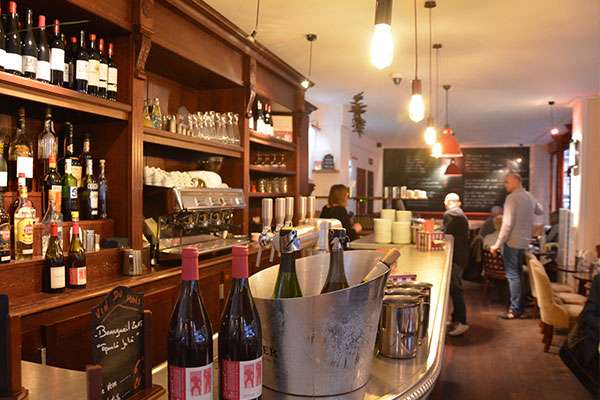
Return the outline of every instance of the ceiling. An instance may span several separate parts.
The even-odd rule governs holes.
[[[434,41],[444,44],[440,54],[440,84],[450,84],[450,121],[461,143],[475,145],[532,144],[550,141],[549,136],[543,134],[550,128],[549,99],[557,100],[556,121],[562,123],[570,122],[569,102],[576,97],[600,94],[600,0],[440,0],[433,12]],[[395,58],[392,66],[379,72],[369,64],[369,45],[374,17],[375,0],[262,0],[257,40],[298,70],[308,73],[308,44],[303,35],[310,32],[318,35],[313,52],[312,80],[317,84],[306,93],[308,100],[317,104],[345,104],[358,92],[365,91],[367,135],[388,145],[412,146],[421,144],[422,124],[414,124],[408,118],[407,108],[411,80],[414,74],[413,1],[395,0],[392,25],[395,42]],[[256,11],[256,0],[206,0],[210,5],[245,31],[252,32]],[[428,43],[427,10],[423,9],[424,0],[418,0],[420,72],[426,93],[428,89]],[[394,86],[389,76],[393,72],[404,78],[400,86]],[[445,118],[440,112],[438,120]]]

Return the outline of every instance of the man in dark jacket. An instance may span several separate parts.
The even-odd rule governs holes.
[[[446,209],[443,219],[445,233],[453,235],[454,239],[450,293],[453,304],[452,324],[448,333],[451,336],[458,336],[463,334],[470,328],[467,324],[466,308],[462,286],[462,277],[464,269],[467,267],[469,256],[469,227],[468,220],[461,208],[461,204],[460,197],[455,193],[449,193],[445,198],[444,202]]]

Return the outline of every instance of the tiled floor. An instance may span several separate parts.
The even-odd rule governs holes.
[[[558,347],[551,347],[551,353],[544,353],[538,324],[539,320],[526,319],[509,321],[499,320],[498,316],[504,309],[503,304],[497,301],[487,305],[482,302],[482,285],[465,282],[465,291],[470,329],[462,338],[447,338],[443,369],[439,380],[430,398],[434,400],[505,400],[591,400],[592,397],[564,365],[557,354]],[[561,343],[562,338],[558,337],[555,342]]]

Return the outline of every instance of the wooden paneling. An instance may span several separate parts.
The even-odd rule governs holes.
[[[298,87],[291,84],[261,64],[257,64],[256,75],[256,91],[260,96],[265,97],[286,107],[290,110],[296,110],[296,91]]]
[[[170,318],[178,293],[178,285],[169,285],[161,289],[147,292],[144,296],[144,307],[152,312],[153,325],[152,336],[152,365],[154,366],[159,364],[165,360],[167,355],[167,340]]]
[[[85,365],[91,362],[91,345],[92,341],[91,326],[91,313],[87,312],[82,314],[66,318],[47,325],[42,325],[42,330],[43,344],[46,349],[47,364],[53,366],[70,369],[82,370]]]

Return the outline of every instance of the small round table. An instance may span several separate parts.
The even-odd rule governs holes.
[[[592,282],[593,278],[592,274],[589,272],[579,272],[581,273],[576,273],[572,276],[577,280],[578,280],[578,293],[584,295],[586,294],[586,284]]]

